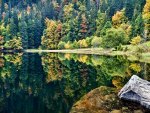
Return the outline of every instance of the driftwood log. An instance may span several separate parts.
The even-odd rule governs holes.
[[[119,98],[132,101],[137,102],[149,109],[150,109],[150,82],[147,81],[142,79],[135,75],[134,74],[125,86],[124,86],[118,94]]]

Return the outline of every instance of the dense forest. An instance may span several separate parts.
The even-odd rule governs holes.
[[[0,42],[1,48],[8,49],[38,49],[36,48],[45,49],[65,49],[82,48],[97,47],[110,48],[115,47],[120,45],[131,44],[135,45],[150,40],[150,0],[0,0]]]

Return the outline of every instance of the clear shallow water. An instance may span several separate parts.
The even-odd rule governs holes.
[[[0,62],[0,113],[68,113],[73,105],[84,95],[90,91],[100,86],[107,86],[115,88],[118,90],[128,81],[133,74],[135,74],[147,80],[150,80],[150,64],[145,62],[133,61],[127,59],[127,57],[121,56],[111,57],[91,55],[64,54],[45,53],[43,54],[19,53],[17,54],[9,54],[1,55]]]

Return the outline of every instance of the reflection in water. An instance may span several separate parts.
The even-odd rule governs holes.
[[[74,103],[78,101],[82,96],[86,94],[90,91],[100,86],[107,86],[115,88],[118,91],[129,79],[134,73],[145,79],[150,80],[150,69],[149,71],[150,64],[146,63],[141,63],[137,61],[130,61],[125,57],[120,56],[118,57],[111,57],[92,55],[63,54],[47,53],[37,54],[33,54],[25,53],[23,54],[19,53],[17,54],[7,54],[0,57],[0,112],[5,113],[12,113],[10,112],[17,113],[68,113]]]

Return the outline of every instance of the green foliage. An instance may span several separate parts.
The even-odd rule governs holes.
[[[86,40],[88,47],[92,47],[91,46],[92,37],[88,37],[84,40]]]
[[[133,25],[133,29],[132,33],[133,31],[133,36],[137,36],[138,35],[142,36],[142,35],[144,31],[144,22],[141,14],[139,14],[135,20],[134,24]]]
[[[79,43],[75,40],[72,45],[72,48],[75,49],[79,48]]]
[[[94,36],[91,42],[92,47],[100,47],[102,43],[102,38],[100,37]]]
[[[58,0],[54,1],[46,0],[32,0],[18,1],[14,2],[14,0],[7,2],[6,0],[2,0],[0,10],[0,36],[4,37],[4,42],[11,40],[15,37],[21,37],[22,45],[23,49],[31,49],[38,48],[39,46],[43,49],[55,49],[59,48],[58,46],[62,45],[62,42],[70,42],[70,44],[67,44],[68,48],[84,48],[93,46],[91,44],[92,38],[87,38],[92,36],[102,37],[105,42],[107,38],[109,29],[115,28],[116,29],[123,29],[126,35],[131,39],[136,36],[141,36],[142,40],[145,39],[149,39],[150,32],[149,28],[150,12],[149,8],[150,6],[149,0],[130,0],[132,1],[124,0],[126,1],[120,0],[102,0],[98,1],[92,0],[83,1],[75,0]],[[110,47],[114,46],[110,43],[106,44]],[[110,38],[116,42],[118,41],[114,38]],[[121,41],[121,44],[127,44],[123,42],[125,41]],[[118,43],[114,44],[115,45],[118,45]]]
[[[96,21],[96,25],[97,29],[95,33],[96,35],[97,36],[101,36],[101,31],[103,28],[105,24],[106,20],[106,14],[105,13],[101,13],[99,10],[98,15],[98,17]]]
[[[67,43],[60,41],[58,45],[58,49],[64,49],[65,48],[65,44]]]
[[[106,32],[106,34],[103,39],[103,46],[107,48],[116,47],[120,45],[121,44],[127,44],[127,43],[129,39],[129,38],[123,29],[119,28],[118,29],[112,28],[110,30],[109,28]]]

